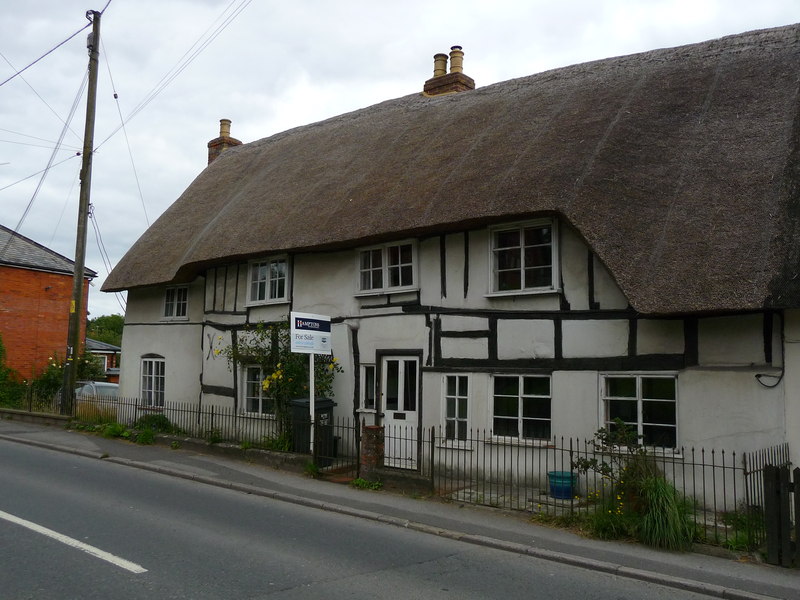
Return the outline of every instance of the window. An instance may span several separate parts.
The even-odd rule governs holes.
[[[141,362],[141,384],[140,395],[143,406],[159,407],[163,407],[165,398],[165,361],[163,357],[144,357]]]
[[[450,440],[466,441],[468,424],[468,375],[446,375],[444,379],[445,405],[445,439]]]
[[[179,286],[177,287],[168,287],[165,292],[164,313],[164,317],[168,319],[185,319],[188,315],[187,311],[188,305],[188,286]]]
[[[363,292],[376,292],[409,289],[415,286],[415,246],[411,243],[403,243],[401,244],[391,244],[361,251],[359,255],[359,290]]]
[[[360,396],[361,400],[361,408],[365,410],[376,410],[375,396],[376,384],[376,369],[375,365],[361,365],[361,378],[360,382],[361,388],[361,392]]]
[[[244,385],[243,384],[244,401],[244,411],[248,413],[271,415],[274,413],[273,399],[267,396],[262,384],[264,377],[261,367],[257,366],[248,366],[243,369]]]
[[[551,439],[551,384],[549,376],[504,376],[493,376],[493,435],[529,440],[536,439]]]
[[[278,257],[263,261],[250,263],[250,274],[249,303],[262,303],[286,301],[288,297],[287,291],[288,269],[288,262],[286,257]]]
[[[619,418],[637,431],[643,444],[647,446],[669,448],[675,448],[677,444],[677,414],[676,376],[637,375],[605,375],[601,382],[601,394],[604,411],[604,419],[606,427],[613,427],[615,419]]]
[[[555,290],[557,286],[557,273],[555,241],[555,222],[549,220],[523,224],[513,228],[496,229],[491,232],[492,262],[492,292],[498,293]]]

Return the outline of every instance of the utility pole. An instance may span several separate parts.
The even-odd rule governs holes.
[[[93,28],[87,40],[87,46],[89,53],[87,103],[81,171],[80,176],[80,189],[72,299],[70,305],[67,346],[65,359],[61,401],[61,414],[71,415],[73,411],[74,392],[77,376],[77,364],[78,350],[81,345],[80,332],[84,314],[83,297],[87,229],[90,201],[93,145],[100,39],[100,27],[101,13],[97,11],[87,11],[86,18],[92,22]]]

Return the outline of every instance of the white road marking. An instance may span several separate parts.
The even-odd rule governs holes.
[[[32,522],[15,516],[0,510],[0,518],[19,525],[46,536],[108,562],[116,566],[137,574],[145,573],[147,570],[139,565],[84,543]]]

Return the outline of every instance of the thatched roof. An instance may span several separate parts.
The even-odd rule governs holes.
[[[519,216],[554,213],[576,228],[613,275],[634,308],[642,313],[669,314],[800,306],[800,279],[796,278],[800,240],[800,205],[798,201],[798,84],[800,76],[800,24],[721,38],[708,42],[570,66],[457,94],[430,98],[417,93],[230,149],[210,165],[131,249],[102,286],[107,291],[191,279],[206,266],[271,252],[325,250],[385,239],[462,229]]]

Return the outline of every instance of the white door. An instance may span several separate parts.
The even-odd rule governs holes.
[[[419,370],[417,357],[397,356],[387,356],[382,359],[381,388],[381,396],[385,430],[385,445],[384,462],[385,466],[412,469],[417,469],[418,414],[419,408]]]

